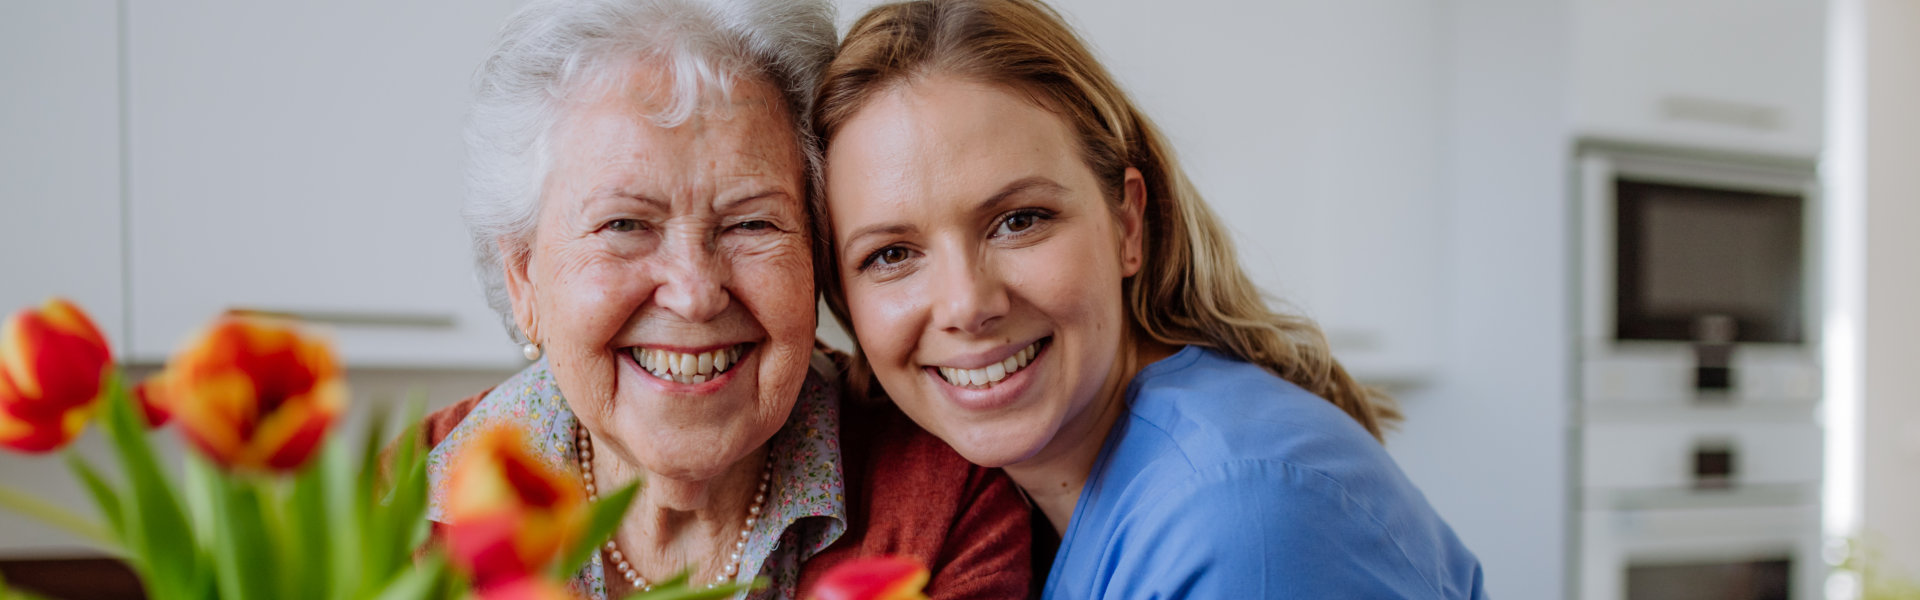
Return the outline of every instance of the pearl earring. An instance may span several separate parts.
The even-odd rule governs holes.
[[[522,345],[523,356],[530,361],[538,360],[542,356],[542,351],[539,345],[531,342]]]

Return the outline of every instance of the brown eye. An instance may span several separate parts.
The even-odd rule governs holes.
[[[1023,209],[1008,214],[1002,218],[994,233],[995,236],[1017,235],[1032,229],[1046,219],[1051,218],[1050,214],[1038,209]]]
[[[888,265],[897,264],[904,261],[908,258],[908,253],[905,249],[898,247],[889,247],[875,253],[876,264]]]
[[[863,271],[872,267],[886,268],[896,266],[912,258],[913,252],[901,246],[896,245],[883,248],[871,253],[859,268]]]
[[[617,232],[629,232],[636,231],[642,228],[640,221],[633,219],[616,219],[608,222],[605,226],[606,230]]]

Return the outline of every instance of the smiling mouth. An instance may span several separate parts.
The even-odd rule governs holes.
[[[684,384],[699,384],[717,378],[739,364],[739,360],[752,350],[753,343],[744,343],[733,346],[701,353],[683,353],[666,350],[637,347],[628,349],[630,354],[645,372],[660,380]]]
[[[988,389],[1027,367],[1050,341],[1052,337],[1047,337],[1033,343],[1000,362],[976,369],[965,369],[950,367],[935,367],[941,378],[948,383],[959,387],[971,389]]]

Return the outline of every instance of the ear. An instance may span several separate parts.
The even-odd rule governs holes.
[[[527,243],[509,236],[500,236],[495,243],[501,254],[506,286],[516,325],[529,342],[539,344],[535,297],[530,275],[531,251]]]
[[[1119,221],[1122,229],[1121,250],[1123,277],[1133,276],[1141,270],[1143,263],[1144,209],[1148,200],[1143,176],[1136,168],[1130,167],[1125,170],[1122,204],[1120,208]]]

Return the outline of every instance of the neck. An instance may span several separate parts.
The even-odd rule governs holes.
[[[636,480],[643,482],[641,490],[612,539],[634,569],[650,582],[662,581],[685,569],[690,570],[690,581],[712,581],[736,562],[735,553],[743,553],[739,543],[768,459],[768,448],[763,445],[712,478],[698,480],[672,479],[608,454],[596,457],[592,469],[603,493],[609,493]],[[622,589],[625,583],[609,566],[607,585]]]
[[[1006,466],[1002,469],[1023,489],[1036,507],[1040,509],[1057,534],[1064,535],[1085,484],[1115,423],[1126,411],[1125,391],[1140,368],[1174,353],[1177,349],[1166,344],[1150,341],[1132,345],[1132,351],[1119,353],[1113,368],[1099,390],[1096,400],[1083,410],[1079,418],[1070,419],[1041,452],[1027,460]]]

